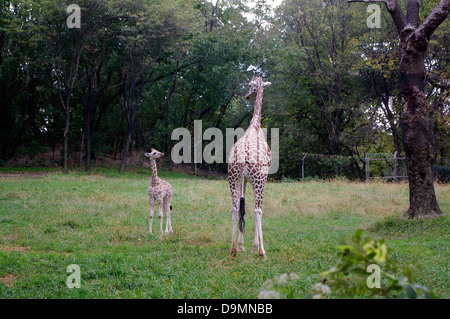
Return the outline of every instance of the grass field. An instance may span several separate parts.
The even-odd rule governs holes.
[[[343,237],[351,235],[360,227],[374,238],[385,238],[395,260],[403,264],[410,264],[417,268],[419,283],[429,287],[438,297],[449,298],[449,235],[450,185],[436,184],[438,202],[445,215],[441,218],[415,221],[405,220],[401,217],[408,207],[408,184],[352,183],[340,180],[325,182],[318,181],[273,183],[267,184],[263,208],[263,226],[264,242],[268,259],[264,260],[250,252],[254,233],[253,204],[250,188],[248,190],[245,240],[246,252],[242,252],[234,259],[230,257],[231,235],[230,193],[227,180],[210,180],[172,172],[160,172],[160,177],[170,182],[174,188],[172,221],[174,233],[159,237],[157,217],[154,223],[154,235],[148,235],[148,170],[138,170],[120,175],[111,170],[100,170],[90,175],[75,171],[65,175],[54,171],[44,175],[38,170],[15,171],[3,168],[0,172],[0,298],[256,298],[264,281],[283,273],[297,273],[300,279],[294,288],[297,296],[305,297],[311,293],[311,286],[318,281],[320,272],[327,270],[335,263],[337,256],[336,247]],[[81,270],[81,288],[69,289],[66,284],[67,268],[70,264],[78,264]]]

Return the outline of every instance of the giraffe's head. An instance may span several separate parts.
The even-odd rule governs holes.
[[[156,159],[164,156],[164,153],[158,151],[153,148],[151,148],[151,151],[146,153],[144,153],[146,157],[147,156],[150,159]]]
[[[271,82],[264,82],[262,78],[262,75],[258,75],[255,73],[252,78],[248,85],[249,89],[245,96],[246,99],[249,99],[257,95],[257,93],[261,85],[264,87],[271,85]]]

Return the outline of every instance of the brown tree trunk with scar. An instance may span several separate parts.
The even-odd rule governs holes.
[[[410,206],[405,215],[406,218],[435,217],[443,215],[437,203],[433,181],[432,165],[434,161],[433,141],[431,123],[424,90],[426,73],[424,59],[430,37],[437,28],[447,17],[450,11],[450,0],[442,0],[434,9],[424,22],[419,27],[419,0],[408,0],[406,5],[407,13],[405,17],[397,1],[393,0],[349,0],[349,2],[384,2],[395,24],[399,35],[400,47],[399,84],[403,107],[400,122],[403,133],[403,145],[405,150],[409,184]]]

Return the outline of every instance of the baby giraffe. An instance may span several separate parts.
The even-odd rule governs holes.
[[[172,232],[171,219],[171,212],[172,208],[171,204],[172,196],[172,189],[171,185],[167,182],[159,178],[157,174],[157,168],[156,159],[164,156],[164,154],[152,148],[150,153],[144,153],[150,160],[152,171],[151,183],[148,190],[149,194],[150,210],[149,229],[149,233],[152,234],[152,223],[154,215],[155,199],[158,203],[159,208],[158,213],[158,217],[160,221],[160,234],[164,233],[163,232],[163,206],[166,213],[166,226],[165,233]]]

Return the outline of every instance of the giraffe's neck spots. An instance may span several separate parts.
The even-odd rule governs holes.
[[[261,114],[263,95],[263,86],[262,82],[259,86],[256,98],[253,116],[251,121],[250,125],[257,126],[257,127],[261,126]]]
[[[151,159],[151,163],[152,173],[151,181],[152,185],[156,185],[158,181],[157,168],[156,162],[155,159]]]

